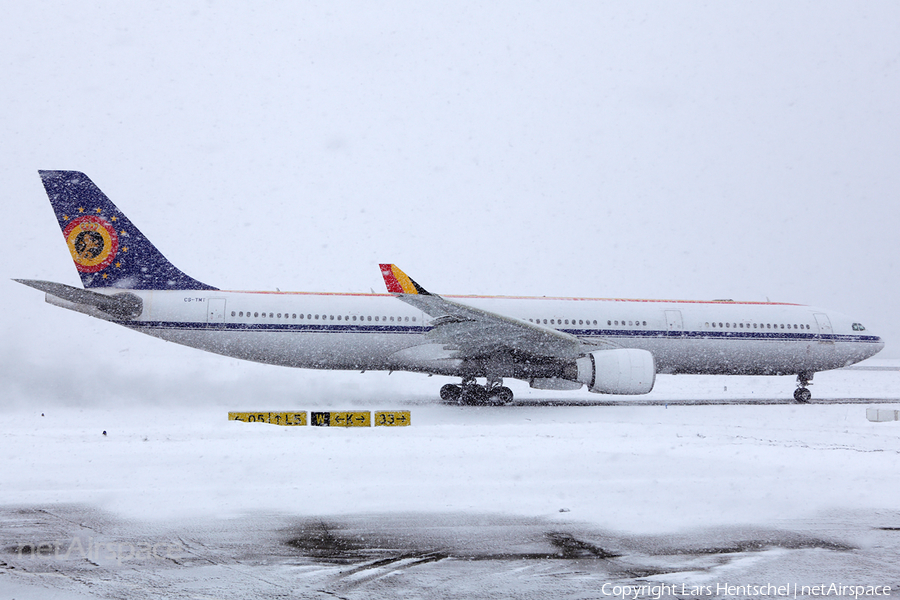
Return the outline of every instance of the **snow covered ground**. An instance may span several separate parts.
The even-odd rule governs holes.
[[[801,586],[840,584],[900,588],[900,478],[897,474],[900,422],[869,423],[865,407],[900,408],[900,362],[879,361],[876,370],[847,370],[816,374],[813,405],[783,404],[794,385],[789,378],[661,376],[650,398],[616,398],[616,405],[591,404],[611,398],[586,394],[554,394],[515,387],[519,405],[491,408],[446,406],[429,401],[440,380],[410,376],[402,396],[381,380],[377,391],[352,390],[346,396],[284,402],[258,397],[167,400],[159,404],[21,406],[5,413],[0,440],[0,590],[3,598],[242,598],[256,595],[291,598],[450,597],[608,597],[628,595],[622,586],[652,586],[631,596],[704,597],[758,597],[753,585],[797,586],[797,597],[819,595]],[[411,427],[356,429],[277,426],[226,421],[227,410],[348,408],[412,410]],[[349,382],[359,375],[337,374]]]

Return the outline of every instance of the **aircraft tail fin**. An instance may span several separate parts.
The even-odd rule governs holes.
[[[390,264],[380,264],[381,270],[388,292],[402,294],[432,295],[414,281],[400,269],[396,265]]]
[[[117,288],[154,290],[177,289],[217,289],[190,277],[171,264],[113,203],[85,174],[75,171],[40,170],[39,173],[68,247],[85,288]]]

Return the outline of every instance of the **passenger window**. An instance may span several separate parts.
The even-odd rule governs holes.
[[[254,315],[254,317],[258,317],[258,312],[255,312]]]

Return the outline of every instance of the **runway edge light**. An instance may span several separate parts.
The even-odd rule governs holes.
[[[873,408],[867,408],[866,413],[867,419],[871,422],[887,422],[900,420],[900,410],[881,409]]]

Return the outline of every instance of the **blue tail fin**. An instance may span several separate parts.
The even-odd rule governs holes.
[[[85,288],[120,288],[154,290],[177,289],[215,289],[188,276],[171,264],[85,174],[75,171],[51,171],[43,170],[39,172],[69,249]]]

